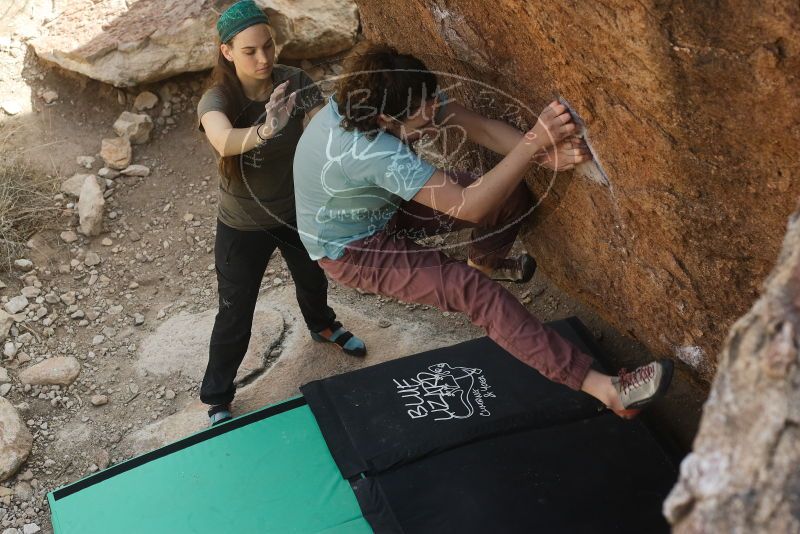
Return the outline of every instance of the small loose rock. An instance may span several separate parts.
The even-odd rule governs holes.
[[[62,232],[61,231],[60,238],[66,243],[71,243],[75,242],[78,238],[77,234],[74,232],[70,230]]]
[[[81,166],[87,169],[91,169],[93,166],[96,158],[91,156],[78,156],[76,159],[76,163]]]
[[[18,269],[25,272],[29,271],[33,269],[33,262],[28,259],[18,259],[14,261],[14,266]]]
[[[90,399],[90,401],[92,405],[97,407],[105,405],[108,403],[108,397],[105,395],[97,394],[99,395],[93,395]]]
[[[15,314],[23,310],[27,307],[29,303],[27,299],[24,295],[17,295],[11,299],[5,304],[4,309],[10,314]]]
[[[121,174],[128,176],[147,177],[150,173],[150,169],[146,166],[138,164],[132,164],[121,170]]]
[[[18,376],[20,381],[24,384],[39,385],[54,385],[67,386],[74,382],[80,373],[80,365],[76,358],[71,357],[54,357],[46,360],[21,371]]]
[[[55,90],[49,89],[43,92],[41,96],[46,104],[50,104],[56,101],[59,97],[58,93]]]
[[[89,266],[93,266],[99,264],[101,260],[100,256],[96,253],[90,250],[86,255],[84,262],[85,265]]]

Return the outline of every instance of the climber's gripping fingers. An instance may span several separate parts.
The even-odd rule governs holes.
[[[539,117],[535,126],[525,134],[524,141],[535,153],[553,146],[563,139],[576,132],[577,128],[573,121],[572,117],[564,105],[554,100],[543,110]]]
[[[584,139],[572,136],[559,143],[559,150],[560,156],[564,158],[569,163],[576,165],[594,159],[589,148]]]
[[[568,139],[568,140],[572,146],[572,150],[567,152],[566,156],[567,160],[572,159],[572,165],[574,166],[586,162],[591,161],[594,157],[588,145],[584,139],[573,137]]]
[[[592,155],[585,140],[574,136],[570,136],[555,145],[540,151],[535,156],[534,161],[539,164],[553,170],[560,171],[569,170],[580,164],[592,159]]]

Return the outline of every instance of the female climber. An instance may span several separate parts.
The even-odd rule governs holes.
[[[200,390],[200,399],[211,406],[208,413],[212,425],[231,419],[230,404],[234,397],[234,379],[248,347],[259,288],[269,260],[276,248],[280,249],[295,282],[297,301],[306,324],[314,340],[334,342],[347,354],[361,357],[367,353],[364,343],[343,327],[327,303],[327,280],[320,266],[309,258],[296,232],[292,168],[293,156],[305,122],[321,108],[324,99],[306,73],[300,69],[275,63],[275,45],[274,34],[266,15],[252,0],[243,0],[235,3],[221,14],[216,25],[219,39],[217,63],[212,73],[211,84],[198,103],[198,126],[219,156],[220,181],[214,253],[219,297],[219,306],[210,340],[208,363]]]
[[[295,152],[294,173],[298,231],[307,250],[333,280],[348,286],[410,302],[434,306],[450,312],[463,312],[505,350],[554,381],[591,394],[620,417],[633,418],[642,408],[665,393],[672,376],[672,361],[663,359],[611,377],[592,368],[592,358],[540,322],[496,280],[529,281],[535,263],[528,255],[507,259],[524,215],[531,210],[532,200],[521,178],[535,161],[560,171],[590,159],[587,147],[575,137],[576,127],[564,106],[554,101],[544,109],[534,127],[524,133],[502,122],[485,118],[452,100],[438,88],[437,77],[418,59],[387,46],[362,43],[365,49],[350,56],[334,94],[304,130]],[[437,169],[418,156],[409,144],[445,126],[462,128],[468,139],[505,157],[483,176]],[[465,228],[473,228],[467,262],[457,261],[436,248],[418,243],[418,238]]]

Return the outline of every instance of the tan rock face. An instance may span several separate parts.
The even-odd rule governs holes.
[[[759,285],[774,263],[789,214],[800,191],[796,170],[800,108],[796,73],[800,71],[800,17],[794,3],[782,0],[767,12],[757,2],[740,0],[720,6],[683,2],[669,6],[651,2],[581,3],[567,6],[562,2],[396,1],[357,0],[366,37],[421,57],[431,69],[462,75],[467,80],[441,77],[450,94],[474,109],[522,127],[534,125],[535,115],[557,94],[565,98],[585,121],[592,146],[607,176],[608,186],[582,172],[532,172],[526,179],[541,201],[524,233],[524,243],[552,279],[594,307],[618,328],[640,339],[655,352],[683,359],[707,379],[714,373],[716,353],[730,325],[757,298]]]
[[[215,41],[217,14],[233,3],[214,0],[139,0],[133,3],[122,0],[67,0],[59,5],[60,16],[44,26],[43,34],[31,42],[38,56],[64,68],[119,87],[128,87],[160,80],[185,72],[205,70],[213,67],[217,56]],[[259,3],[266,9],[278,34],[278,45],[286,47],[289,58],[309,58],[334,54],[353,46],[358,26],[357,10],[352,0],[263,0]]]
[[[214,57],[213,33],[217,15],[211,7],[217,3],[212,0],[142,0],[128,4],[125,0],[68,0],[61,15],[45,27],[43,35],[31,42],[39,57],[58,64],[63,68],[81,73],[89,77],[118,86],[133,86],[146,82],[159,80],[182,72],[202,70],[209,67]]]
[[[339,319],[366,342],[370,352],[366,358],[354,358],[343,353],[335,344],[314,342],[310,337],[299,312],[293,286],[274,288],[258,302],[255,313],[253,333],[244,361],[237,375],[237,384],[250,373],[249,381],[238,389],[232,407],[235,416],[298,395],[298,386],[313,380],[346,372],[414,353],[450,345],[465,340],[470,334],[455,330],[452,336],[410,317],[396,317],[388,327],[381,327],[378,317],[371,317],[349,307],[347,303],[330,301]],[[216,309],[196,314],[179,314],[164,321],[141,345],[136,368],[167,380],[171,376],[190,376],[199,381],[204,373],[208,355],[208,344]],[[172,415],[144,426],[127,435],[119,449],[139,453],[160,447],[208,426],[207,406],[198,399],[184,406]],[[264,372],[253,376],[255,362],[263,369],[264,348],[280,349],[280,357]],[[253,359],[254,347],[263,362],[259,363]],[[283,320],[295,328],[283,329]]]
[[[140,372],[158,376],[168,376],[177,372],[182,376],[188,376],[200,381],[203,377],[208,360],[208,346],[217,310],[213,309],[199,314],[180,314],[163,322],[156,332],[143,342],[136,366]],[[282,337],[284,329],[283,319],[278,312],[258,310],[254,315],[251,336],[247,351],[239,368],[235,382],[239,383],[264,369],[265,363],[270,350]]]

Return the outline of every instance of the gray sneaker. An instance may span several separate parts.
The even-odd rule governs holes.
[[[660,359],[643,366],[638,367],[629,373],[625,368],[620,370],[617,377],[612,377],[610,381],[619,394],[623,406],[622,410],[612,410],[619,416],[625,418],[631,418],[638,414],[643,407],[663,396],[670,384],[673,372],[673,362],[668,359]]]
[[[497,281],[506,281],[520,283],[527,283],[533,276],[537,266],[535,259],[527,253],[514,258],[507,258],[501,261],[492,273],[491,279]]]

